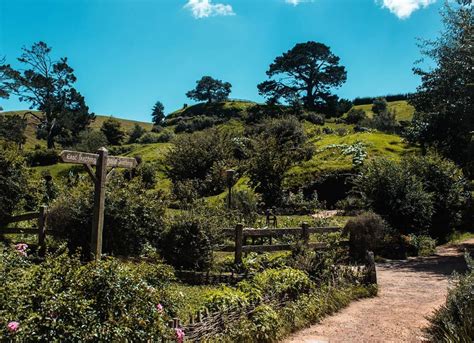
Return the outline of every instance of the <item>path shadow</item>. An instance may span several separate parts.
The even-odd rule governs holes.
[[[426,257],[409,258],[408,260],[394,260],[387,262],[378,264],[378,266],[388,269],[406,270],[416,272],[423,272],[441,276],[450,276],[455,271],[459,273],[464,273],[467,269],[467,265],[464,256],[464,252],[467,251],[472,255],[474,255],[474,243],[466,243],[448,247],[443,247],[439,248],[438,253],[432,256]]]

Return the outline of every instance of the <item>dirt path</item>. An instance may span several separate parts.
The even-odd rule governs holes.
[[[430,315],[434,310],[445,302],[448,284],[448,279],[453,270],[463,271],[466,266],[462,255],[465,248],[474,251],[474,238],[459,245],[439,247],[435,256],[387,263],[377,265],[377,272],[379,288],[379,293],[377,297],[358,301],[336,314],[325,319],[320,323],[298,332],[286,339],[283,343],[350,342],[420,342],[424,341],[422,330],[427,324],[426,316]]]

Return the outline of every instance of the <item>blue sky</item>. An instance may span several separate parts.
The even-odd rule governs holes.
[[[18,68],[16,58],[21,54],[21,48],[41,40],[53,47],[53,57],[67,56],[78,79],[76,87],[85,97],[90,109],[98,114],[107,114],[132,119],[149,121],[151,109],[156,100],[163,101],[167,113],[179,108],[185,103],[193,103],[184,96],[202,75],[209,75],[233,83],[231,98],[262,101],[255,86],[265,79],[265,72],[275,57],[291,48],[297,43],[312,40],[324,43],[339,57],[349,73],[347,83],[335,91],[339,96],[348,98],[414,91],[420,80],[411,71],[415,61],[420,58],[416,37],[434,38],[442,28],[439,13],[442,0],[211,0],[0,0],[0,55],[5,55],[8,63]],[[4,110],[25,109],[28,105],[13,98],[0,103]]]

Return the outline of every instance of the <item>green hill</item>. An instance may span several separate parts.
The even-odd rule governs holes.
[[[394,111],[396,115],[396,119],[399,121],[410,121],[413,117],[414,111],[415,111],[414,107],[409,104],[404,100],[388,102],[388,109]],[[358,105],[353,107],[356,109],[360,109],[365,110],[367,114],[370,119],[373,115],[372,109],[372,104],[367,104],[365,105]]]
[[[29,112],[33,113],[37,116],[41,116],[43,114],[39,111],[29,110],[21,110],[17,111],[8,111],[0,112],[3,115],[15,115],[26,116],[27,120],[27,127],[25,132],[26,140],[25,149],[31,149],[38,145],[45,147],[47,143],[43,140],[38,140],[36,137],[36,127],[38,120],[33,116],[28,114]],[[137,121],[131,120],[126,119],[116,118],[121,124],[123,130],[126,132],[132,129],[135,124],[138,124],[147,130],[151,130],[153,124],[151,123]],[[96,119],[91,123],[91,128],[96,129],[100,128],[103,122],[111,116],[101,115],[96,115]]]
[[[316,125],[304,120],[304,129],[314,147],[313,157],[308,161],[302,162],[296,165],[288,171],[284,181],[287,187],[296,188],[329,173],[336,172],[347,172],[353,169],[353,154],[345,154],[344,149],[356,145],[364,150],[367,160],[380,155],[392,159],[399,159],[403,156],[412,152],[416,149],[406,144],[399,135],[383,133],[373,130],[369,132],[355,132],[353,125],[343,123],[333,118],[329,118],[324,125]],[[243,133],[247,125],[242,119],[248,114],[248,110],[258,104],[248,101],[236,100],[213,104],[197,104],[177,110],[168,115],[168,120],[198,116],[215,116],[233,118],[217,125],[219,130]],[[141,156],[144,161],[157,163],[158,168],[158,180],[157,187],[166,190],[170,190],[171,184],[164,172],[166,167],[163,162],[163,157],[172,145],[168,143],[154,143],[152,144],[143,144],[123,145],[120,149],[122,155],[131,156]],[[405,101],[395,101],[388,104],[389,109],[396,110],[397,120],[409,120],[413,115],[414,109]],[[32,149],[37,143],[44,147],[46,142],[37,140],[35,136],[35,125],[36,121],[33,116],[28,116],[27,138],[26,149]],[[38,171],[48,170],[55,177],[67,174],[75,166],[60,163],[52,166],[34,167]],[[120,122],[124,131],[130,130],[135,124],[139,124],[149,132],[153,124],[117,118]],[[92,124],[91,128],[98,129],[109,116],[98,115]],[[365,110],[369,117],[373,115],[370,105],[360,105],[354,107]],[[236,188],[246,188],[248,179],[244,177],[237,183]],[[3,114],[17,114],[24,115],[26,111],[10,111]],[[166,130],[173,130],[173,125]]]

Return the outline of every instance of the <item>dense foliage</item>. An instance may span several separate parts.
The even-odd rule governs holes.
[[[94,118],[94,114],[90,113],[84,98],[74,87],[76,80],[73,69],[69,66],[67,58],[53,59],[50,55],[52,48],[42,41],[33,44],[31,48],[22,47],[22,53],[18,60],[25,68],[20,70],[15,70],[9,66],[2,68],[8,77],[8,88],[11,93],[19,96],[20,101],[28,102],[34,108],[42,112],[42,116],[37,116],[32,113],[41,123],[37,127],[37,138],[46,139],[48,148],[54,148],[55,141],[67,145],[73,145],[77,140],[78,134],[87,127]]]
[[[472,5],[468,1],[466,5],[446,4],[442,14],[444,29],[436,40],[421,42],[421,51],[430,61],[430,67],[425,70],[421,67],[414,68],[414,72],[421,77],[421,84],[410,100],[416,110],[408,136],[411,141],[420,143],[424,147],[433,146],[444,155],[465,167],[466,172],[472,173],[473,149],[472,133],[474,129],[474,122],[472,118],[474,69],[472,55],[473,14]]]
[[[474,262],[470,256],[466,253],[466,260],[469,269],[465,275],[455,274],[453,282],[453,287],[449,289],[446,304],[437,309],[434,314],[430,319],[430,325],[426,331],[429,335],[432,342],[472,342],[474,338]]]
[[[289,103],[302,101],[307,109],[315,109],[323,107],[331,97],[330,90],[343,84],[346,80],[346,72],[345,67],[339,64],[339,57],[333,54],[329,47],[321,43],[310,41],[309,42],[296,44],[292,49],[275,58],[274,62],[270,65],[267,74],[270,80],[260,83],[258,86],[259,93],[264,96],[272,103],[278,102],[282,98]]]
[[[122,130],[120,121],[112,117],[110,117],[105,121],[103,122],[100,130],[105,136],[106,137],[108,142],[112,145],[120,145],[122,142],[125,136],[125,132]]]
[[[0,147],[0,225],[10,216],[20,200],[24,197],[24,192],[27,187],[26,182],[26,176],[22,158],[14,151],[10,150],[5,150]]]
[[[208,103],[224,101],[230,95],[232,85],[228,82],[224,82],[220,80],[213,78],[209,76],[203,76],[200,80],[196,81],[196,85],[195,89],[187,92],[186,96],[197,101],[205,101]]]
[[[127,181],[116,174],[108,186],[106,193],[103,245],[103,253],[118,255],[138,255],[147,244],[157,246],[164,228],[163,217],[166,205],[163,195],[160,191],[147,190],[141,178],[136,178],[131,181]],[[93,201],[93,192],[92,187],[88,181],[80,181],[79,184],[66,190],[51,206],[48,219],[48,226],[52,229],[58,231],[61,236],[65,237],[71,250],[81,247],[85,256],[88,256],[91,228]]]
[[[55,341],[72,342],[81,341],[85,342],[134,340],[139,341],[153,340],[159,342],[170,334],[166,326],[168,317],[157,309],[157,305],[161,303],[166,304],[168,296],[163,286],[169,283],[173,276],[173,270],[156,260],[153,265],[130,267],[113,259],[108,259],[83,265],[78,257],[59,252],[54,255],[48,255],[41,264],[34,264],[28,256],[28,250],[19,250],[14,247],[1,245],[0,250],[0,321],[2,325],[0,329],[1,340],[13,342]]]
[[[469,200],[468,187],[461,170],[453,163],[437,156],[426,156],[414,158],[405,158],[400,163],[383,159],[376,159],[369,162],[355,181],[355,189],[367,206],[385,218],[392,227],[403,233],[419,233],[427,230],[435,237],[443,240],[460,221],[461,215]]]

